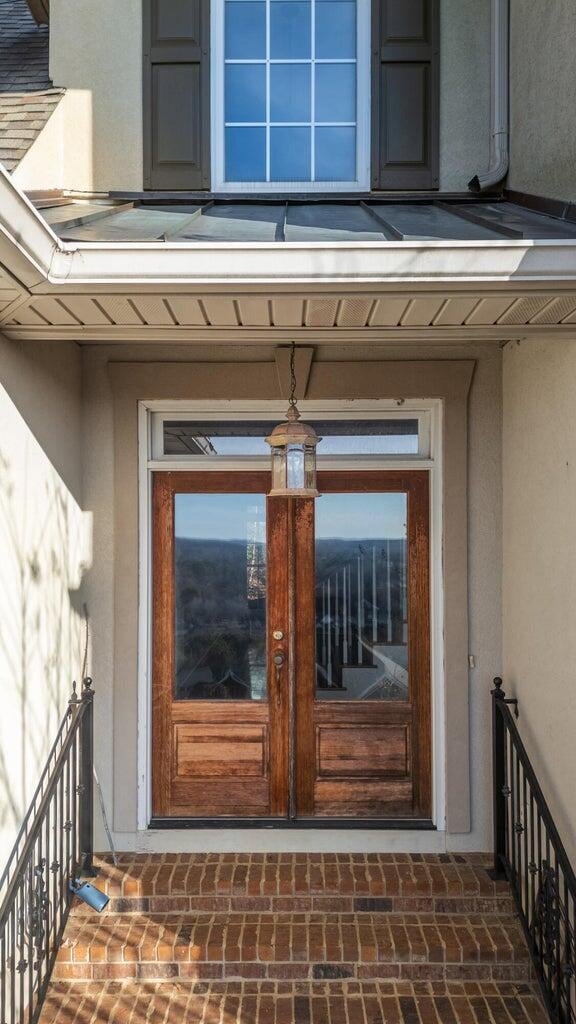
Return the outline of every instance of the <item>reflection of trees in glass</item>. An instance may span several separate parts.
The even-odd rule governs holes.
[[[176,611],[175,615],[176,695],[177,699],[249,699],[260,696],[265,683],[265,546],[254,541],[228,541],[176,538],[175,577]]]
[[[266,593],[266,546],[264,540],[265,524],[259,516],[258,506],[254,506],[249,509],[251,516],[247,525],[248,542],[246,560],[247,586],[247,596],[250,602],[259,599],[265,599]]]

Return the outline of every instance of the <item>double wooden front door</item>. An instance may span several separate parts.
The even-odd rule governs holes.
[[[153,516],[153,816],[195,818],[350,819],[431,818],[430,630],[429,625],[429,481],[425,471],[391,472],[319,472],[319,500],[268,498],[269,473],[161,472],[154,477]]]

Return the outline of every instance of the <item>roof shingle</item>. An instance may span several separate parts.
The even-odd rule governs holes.
[[[9,172],[13,171],[41,132],[58,104],[63,94],[63,90],[53,89],[40,93],[0,93],[0,161]]]
[[[9,92],[25,92],[49,89],[52,85],[49,75],[49,27],[45,25],[37,25],[25,0],[0,0],[0,93]]]
[[[53,89],[49,74],[49,25],[37,25],[25,0],[0,0],[0,160],[9,171],[13,171],[44,127],[57,105],[64,92],[60,89]]]

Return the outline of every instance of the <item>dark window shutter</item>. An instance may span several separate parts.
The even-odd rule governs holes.
[[[439,182],[439,0],[373,0],[372,53],[372,187],[379,189],[436,189]]]
[[[144,51],[145,95],[145,187],[153,189],[193,190],[210,188],[210,39],[210,0],[145,0]]]

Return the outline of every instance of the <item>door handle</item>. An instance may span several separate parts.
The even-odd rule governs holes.
[[[280,689],[281,683],[282,669],[285,662],[285,657],[284,652],[279,650],[273,656],[273,661],[275,668],[275,696],[276,706],[279,711],[281,702],[281,693]]]

